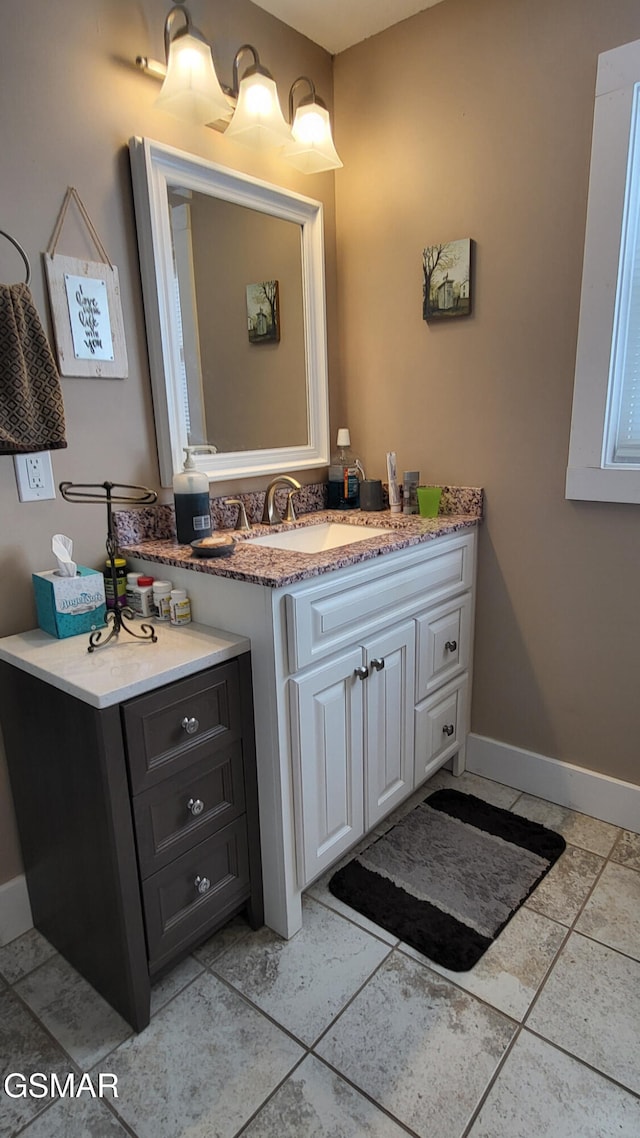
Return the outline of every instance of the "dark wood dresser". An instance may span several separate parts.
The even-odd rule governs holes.
[[[138,1032],[149,1023],[150,983],[243,909],[253,927],[262,925],[263,913],[250,653],[246,639],[195,626],[159,629],[159,645],[123,641],[88,656],[85,636],[59,642],[38,631],[0,640],[0,714],[34,925]]]

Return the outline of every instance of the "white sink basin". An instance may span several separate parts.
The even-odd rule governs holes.
[[[327,522],[320,524],[303,527],[247,540],[246,545],[288,550],[294,552],[313,554],[349,545],[374,537],[388,534],[392,531],[383,528]]]

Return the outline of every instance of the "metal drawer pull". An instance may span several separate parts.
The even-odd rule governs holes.
[[[199,722],[197,718],[193,717],[185,717],[181,720],[181,725],[187,734],[191,735],[197,732],[199,728]]]
[[[453,640],[454,641],[447,641],[444,646],[446,650],[453,652],[457,651],[457,641]]]
[[[369,674],[369,670],[367,666],[359,666],[354,669],[354,676],[358,678],[363,681],[367,678]]]
[[[385,666],[385,662],[384,658],[373,658],[370,663],[372,669],[379,671],[383,670]]]
[[[187,808],[193,816],[197,816],[201,814],[204,808],[204,804],[202,800],[198,799],[190,798],[187,804]]]
[[[199,894],[205,894],[210,889],[211,883],[209,879],[205,877],[196,876],[194,881],[194,885],[196,889]]]
[[[453,724],[443,726],[442,730],[444,735],[450,736],[454,734],[455,728]]]

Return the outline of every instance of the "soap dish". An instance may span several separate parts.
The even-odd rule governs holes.
[[[196,540],[190,543],[194,555],[200,557],[222,557],[231,555],[234,551],[235,547],[235,543],[232,537],[225,535],[212,535],[212,536]]]

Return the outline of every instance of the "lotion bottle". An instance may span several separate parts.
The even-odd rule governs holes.
[[[195,540],[210,536],[212,531],[210,511],[209,482],[207,475],[196,469],[192,451],[202,449],[198,447],[185,447],[186,458],[183,472],[174,475],[173,482],[177,539],[180,544],[188,544]]]

